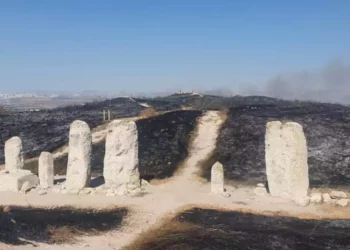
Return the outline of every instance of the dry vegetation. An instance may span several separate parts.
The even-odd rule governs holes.
[[[293,249],[339,249],[346,250],[350,239],[347,232],[350,226],[349,222],[345,220],[329,220],[326,218],[315,218],[315,215],[309,214],[291,214],[284,212],[267,212],[263,211],[257,214],[248,209],[242,209],[234,211],[210,206],[205,206],[201,208],[186,206],[186,208],[180,211],[172,218],[168,218],[150,230],[143,233],[133,242],[122,250],[200,250],[204,249],[208,250],[241,249],[262,249],[266,250],[275,249]]]
[[[51,244],[76,243],[77,237],[85,235],[98,235],[104,232],[118,228],[120,226],[123,219],[128,213],[127,209],[123,208],[112,208],[107,210],[99,211],[84,209],[85,210],[68,207],[62,207],[58,209],[45,209],[29,207],[28,208],[14,207],[12,209],[4,208],[2,213],[0,213],[0,242],[18,245],[25,244],[29,242],[43,242]]]
[[[153,117],[158,115],[158,113],[153,107],[150,107],[146,108],[140,112],[139,117],[142,118],[146,118]]]

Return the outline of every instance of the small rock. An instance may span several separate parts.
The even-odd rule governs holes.
[[[109,197],[113,196],[117,196],[116,195],[115,193],[106,193],[106,196],[111,196]]]
[[[260,196],[264,196],[268,195],[268,193],[266,189],[267,188],[260,187],[258,187],[254,189],[255,196],[256,195]]]
[[[259,183],[258,182],[257,187],[264,188],[265,188],[265,185],[263,183]]]
[[[1,175],[9,174],[9,170],[1,170],[0,172],[0,176]]]
[[[21,192],[25,193],[29,192],[33,187],[34,189],[34,187],[29,181],[25,181],[27,182],[24,182],[20,190]]]
[[[295,199],[293,201],[296,205],[304,207],[308,206],[310,203],[310,198],[306,196],[306,197]]]
[[[339,199],[341,200],[337,200],[336,203],[337,206],[345,207],[348,206],[348,201],[349,203],[348,199]]]
[[[322,194],[320,193],[314,193],[312,194],[311,195],[310,201],[311,203],[315,203],[317,204],[322,203],[323,197],[322,199]]]
[[[4,214],[5,213],[9,213],[11,211],[11,207],[9,206],[5,206],[3,209]]]
[[[347,194],[345,192],[341,191],[331,191],[330,196],[332,199],[345,199],[347,198]]]
[[[38,190],[37,194],[40,195],[45,195],[48,193],[44,190]]]
[[[336,204],[336,200],[332,199],[330,195],[331,194],[326,193],[322,194],[322,195],[324,203],[331,205],[335,205]]]
[[[151,184],[147,181],[143,179],[141,181],[141,186],[151,186]]]

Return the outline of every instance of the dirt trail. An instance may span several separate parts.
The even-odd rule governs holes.
[[[209,206],[233,210],[243,209],[252,210],[258,213],[269,211],[296,215],[309,214],[321,218],[324,214],[320,206],[297,207],[287,200],[266,196],[255,196],[253,187],[245,187],[235,188],[231,186],[226,186],[227,191],[232,197],[226,198],[221,195],[210,194],[210,183],[203,183],[198,180],[196,173],[199,169],[199,162],[209,156],[215,148],[218,131],[223,121],[221,114],[214,111],[207,111],[200,119],[196,135],[190,147],[190,153],[183,165],[183,169],[167,182],[156,186],[144,185],[145,193],[144,197],[107,197],[103,195],[62,195],[49,192],[46,196],[39,196],[33,192],[24,195],[2,192],[1,197],[1,205],[17,205],[39,207],[63,206],[105,208],[113,206],[118,207],[128,207],[130,212],[123,222],[121,228],[98,236],[82,237],[77,245],[50,245],[39,243],[35,249],[48,249],[55,250],[98,249],[111,250],[121,249],[128,245],[142,233],[161,222],[165,217],[175,215],[181,208],[192,205],[201,206]],[[19,250],[34,249],[31,245],[22,246],[8,246],[0,243],[0,249]]]

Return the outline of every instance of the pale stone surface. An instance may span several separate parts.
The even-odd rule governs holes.
[[[21,189],[20,190],[21,192],[26,193],[28,192],[36,186],[36,185],[28,181],[25,181],[22,185]]]
[[[264,196],[268,195],[268,193],[265,187],[257,187],[254,189],[254,193],[259,196]]]
[[[324,203],[331,205],[335,205],[336,204],[336,200],[331,198],[329,194],[328,193],[324,193],[323,195],[322,193],[322,196]]]
[[[211,193],[216,194],[222,194],[224,191],[224,175],[223,166],[220,162],[216,162],[212,167],[211,172]]]
[[[259,183],[258,182],[257,187],[264,188],[265,188],[265,185],[263,183]]]
[[[0,191],[11,191],[16,192],[20,191],[24,183],[29,182],[26,185],[33,187],[37,186],[39,182],[38,177],[30,172],[29,170],[15,170],[13,171],[9,171],[8,173],[4,172],[5,173],[0,175]]]
[[[52,154],[48,152],[42,152],[40,155],[39,159],[38,168],[39,172],[39,176],[40,186],[44,188],[52,187],[54,184],[54,160]]]
[[[114,120],[108,125],[107,130],[103,173],[106,187],[114,189],[120,195],[125,195],[129,193],[140,191],[141,183],[138,167],[139,162],[138,155],[138,134],[135,122],[123,120]]]
[[[320,193],[312,193],[311,196],[310,201],[311,203],[315,203],[317,204],[322,203],[323,197],[322,199],[322,194]]]
[[[227,192],[223,192],[225,193],[222,193],[222,196],[226,198],[232,197],[231,196],[231,194]]]
[[[70,127],[69,138],[69,152],[68,157],[67,176],[66,185],[68,189],[81,189],[90,185],[91,175],[91,159],[92,137],[91,132],[88,124],[82,121],[77,120],[72,123]]]
[[[330,193],[330,197],[333,199],[343,199],[347,198],[347,194],[345,192],[341,191],[331,191]]]
[[[306,197],[302,197],[293,199],[293,201],[296,205],[306,207],[304,206],[308,206],[310,203],[310,199],[307,195]]]
[[[5,148],[4,146],[5,156],[5,169],[8,170],[12,170],[23,169],[24,163],[23,153],[22,142],[20,138],[16,136],[11,138],[5,142]]]
[[[349,206],[348,205],[348,201],[349,203],[348,199],[341,199],[336,201],[336,205],[343,207]]]
[[[270,194],[274,196],[296,200],[302,199],[307,196],[309,186],[308,167],[307,158],[308,160],[307,146],[306,139],[302,128],[298,123],[290,122],[282,123],[278,121],[267,122],[265,141],[265,150],[266,170]]]

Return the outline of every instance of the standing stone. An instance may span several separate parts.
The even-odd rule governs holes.
[[[69,138],[69,149],[68,160],[66,185],[67,189],[81,189],[85,187],[89,186],[91,178],[91,159],[92,137],[91,132],[88,124],[83,121],[76,120],[72,123],[70,127]]]
[[[220,194],[224,192],[224,177],[223,166],[220,162],[216,162],[212,167],[211,172],[211,193],[216,194]]]
[[[54,183],[54,160],[52,154],[48,152],[43,152],[40,154],[39,161],[39,168],[38,166],[40,186],[44,188],[46,188],[53,187]]]
[[[106,187],[114,189],[119,194],[123,195],[140,189],[140,177],[138,169],[138,134],[135,122],[122,120],[115,120],[108,124],[105,150],[104,165],[103,173]]]
[[[265,142],[265,150],[266,170],[269,189],[272,196],[274,196],[298,200],[307,196],[309,186],[308,167],[308,158],[306,138],[303,132],[302,126],[297,123],[292,122],[282,123],[278,121],[267,122]]]
[[[5,169],[10,171],[14,170],[23,169],[24,165],[22,142],[20,138],[16,136],[11,138],[5,142]]]

